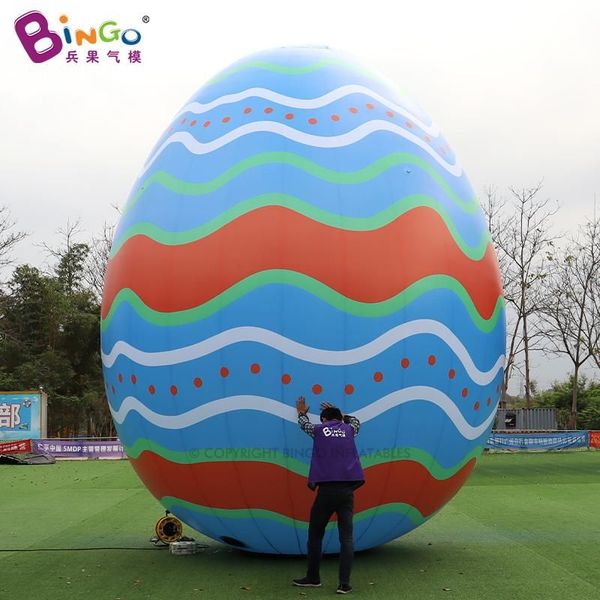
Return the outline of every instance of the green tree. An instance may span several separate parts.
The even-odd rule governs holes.
[[[86,243],[76,241],[77,236],[81,234],[80,224],[78,220],[73,224],[67,221],[66,225],[57,231],[61,237],[61,242],[58,246],[54,247],[44,244],[47,254],[55,259],[56,263],[54,273],[66,293],[74,293],[82,290],[85,274],[85,267],[87,258],[90,252],[90,246]]]
[[[591,382],[585,377],[580,377],[576,386],[572,375],[564,381],[554,382],[550,389],[544,391],[536,396],[536,405],[544,407],[554,407],[557,412],[557,420],[562,427],[571,427],[571,409],[573,390],[576,389],[579,407],[576,424],[576,429],[600,429],[600,384],[596,382]]]
[[[114,432],[105,397],[99,352],[100,307],[93,293],[80,285],[85,256],[80,245],[74,244],[61,257],[53,274],[48,275],[29,265],[23,265],[15,269],[6,289],[0,295],[0,389],[6,390],[43,388],[49,397],[49,435],[106,435]]]

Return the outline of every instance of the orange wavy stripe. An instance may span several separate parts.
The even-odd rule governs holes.
[[[258,461],[228,462],[206,462],[191,464],[174,463],[150,451],[144,451],[139,457],[131,460],[133,467],[155,497],[174,496],[183,500],[209,507],[229,509],[249,508],[273,511],[298,520],[308,521],[314,495],[307,487],[305,478],[278,465]],[[436,480],[422,464],[409,460],[393,461],[365,468],[365,485],[358,489],[355,496],[355,511],[359,512],[385,503],[402,502],[417,508],[425,518],[440,508],[455,495],[473,470],[476,462],[474,458],[448,479]]]
[[[500,277],[491,244],[480,261],[470,260],[458,247],[440,215],[429,207],[416,207],[380,229],[369,231],[350,231],[321,224],[284,207],[270,206],[247,213],[206,237],[190,243],[174,246],[162,245],[142,235],[131,237],[109,263],[106,274],[102,316],[106,317],[117,293],[124,288],[132,289],[148,307],[161,312],[173,312],[189,309],[203,304],[238,282],[257,272],[273,269],[286,269],[310,276],[349,298],[360,302],[371,303],[387,300],[422,278],[439,274],[454,277],[464,286],[482,317],[486,319],[491,316],[501,290]]]

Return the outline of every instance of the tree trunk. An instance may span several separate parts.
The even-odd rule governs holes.
[[[510,375],[506,370],[503,378],[501,394],[499,408],[507,408],[507,391],[508,383]]]
[[[574,378],[572,392],[572,400],[570,417],[569,424],[569,429],[573,430],[577,429],[577,419],[578,387],[578,377],[579,365],[576,365],[574,371]]]
[[[521,317],[519,316],[516,321],[514,329],[510,337],[510,345],[506,362],[502,390],[501,403],[500,408],[507,408],[507,395],[508,385],[511,378],[515,360],[515,347],[517,340],[517,336],[521,321]]]
[[[523,332],[524,352],[525,374],[525,392],[526,404],[527,408],[531,408],[532,403],[531,399],[530,382],[530,367],[529,344],[527,322],[527,316],[524,312],[523,317]]]
[[[499,408],[508,408],[508,387],[512,373],[514,365],[514,355],[511,355],[507,362],[505,367],[503,379],[502,384],[501,394]]]

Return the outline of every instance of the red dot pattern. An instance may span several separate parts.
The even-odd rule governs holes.
[[[249,365],[249,370],[253,375],[257,375],[261,373],[262,369],[260,363],[253,363]],[[344,394],[351,395],[355,392],[355,386],[350,383],[346,383],[343,389]],[[292,381],[292,376],[288,373],[281,374],[281,383],[288,386]],[[374,382],[379,383],[383,381],[384,377],[382,371],[375,371],[372,376]],[[311,387],[313,394],[320,395],[323,391],[323,385],[316,383]],[[410,359],[404,356],[400,361],[400,365],[402,369],[408,369],[410,365]],[[194,387],[198,389],[202,387],[204,382],[200,377],[195,377],[192,381]],[[226,366],[222,366],[219,371],[220,376],[224,378],[228,377],[231,373]],[[428,355],[428,365],[435,365],[437,360],[435,355]],[[178,387],[172,384],[169,388],[170,394],[174,396],[178,394]],[[149,395],[155,395],[156,391],[156,387],[151,383],[147,388]],[[448,370],[448,379],[453,380],[456,376],[456,371],[452,368]],[[463,387],[461,391],[461,395],[464,399],[469,395],[469,391],[467,387]],[[480,409],[482,402],[476,400],[473,405],[473,410],[477,411]],[[132,384],[137,384],[138,377],[132,373],[129,377]],[[122,373],[117,373],[117,379],[119,383],[123,383],[124,377]],[[110,388],[111,394],[116,394],[115,384],[111,384]],[[492,403],[491,397],[487,397],[486,402],[487,407],[490,407]],[[499,384],[496,388],[498,392],[501,388]]]
[[[227,115],[221,118],[221,122],[225,124],[235,119],[235,115]],[[372,111],[378,108],[373,102],[367,102],[364,106],[368,111]],[[253,113],[253,107],[247,106],[242,109],[242,115],[247,115]],[[352,114],[357,114],[360,112],[358,106],[350,106],[346,109]],[[409,120],[406,120],[401,124],[408,129],[414,129],[414,123]],[[265,114],[270,115],[274,113],[274,108],[270,106],[266,106],[263,110]],[[392,120],[396,115],[392,110],[386,110],[385,115]],[[330,115],[331,120],[336,122],[340,121],[340,115],[335,113]],[[282,115],[286,120],[290,120],[294,118],[294,114],[289,112]],[[314,116],[306,120],[311,125],[317,124],[317,120]],[[422,139],[428,143],[432,141],[430,135],[423,135]],[[447,147],[442,146],[439,151],[445,155],[449,152]],[[197,123],[196,118],[189,121],[189,127],[194,127]],[[177,125],[182,126],[187,122],[187,118],[182,118]],[[209,127],[212,121],[208,120],[203,123],[203,127]],[[171,134],[174,130],[174,128],[172,125],[167,132]]]

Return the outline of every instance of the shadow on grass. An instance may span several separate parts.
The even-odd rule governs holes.
[[[396,541],[374,548],[355,552],[355,562],[360,564],[367,568],[384,564],[401,564],[407,566],[419,566],[439,559],[438,555],[449,554],[455,557],[459,556],[463,548],[459,546],[453,547],[445,544],[443,549],[437,548],[432,544],[425,545]],[[213,544],[195,556],[203,556],[207,561],[222,564],[234,564],[238,567],[253,569],[266,569],[272,572],[272,569],[293,567],[298,569],[302,572],[306,564],[306,556],[292,555],[277,555],[246,552],[223,545]],[[338,564],[339,554],[328,554],[323,556],[322,561],[323,566]]]

